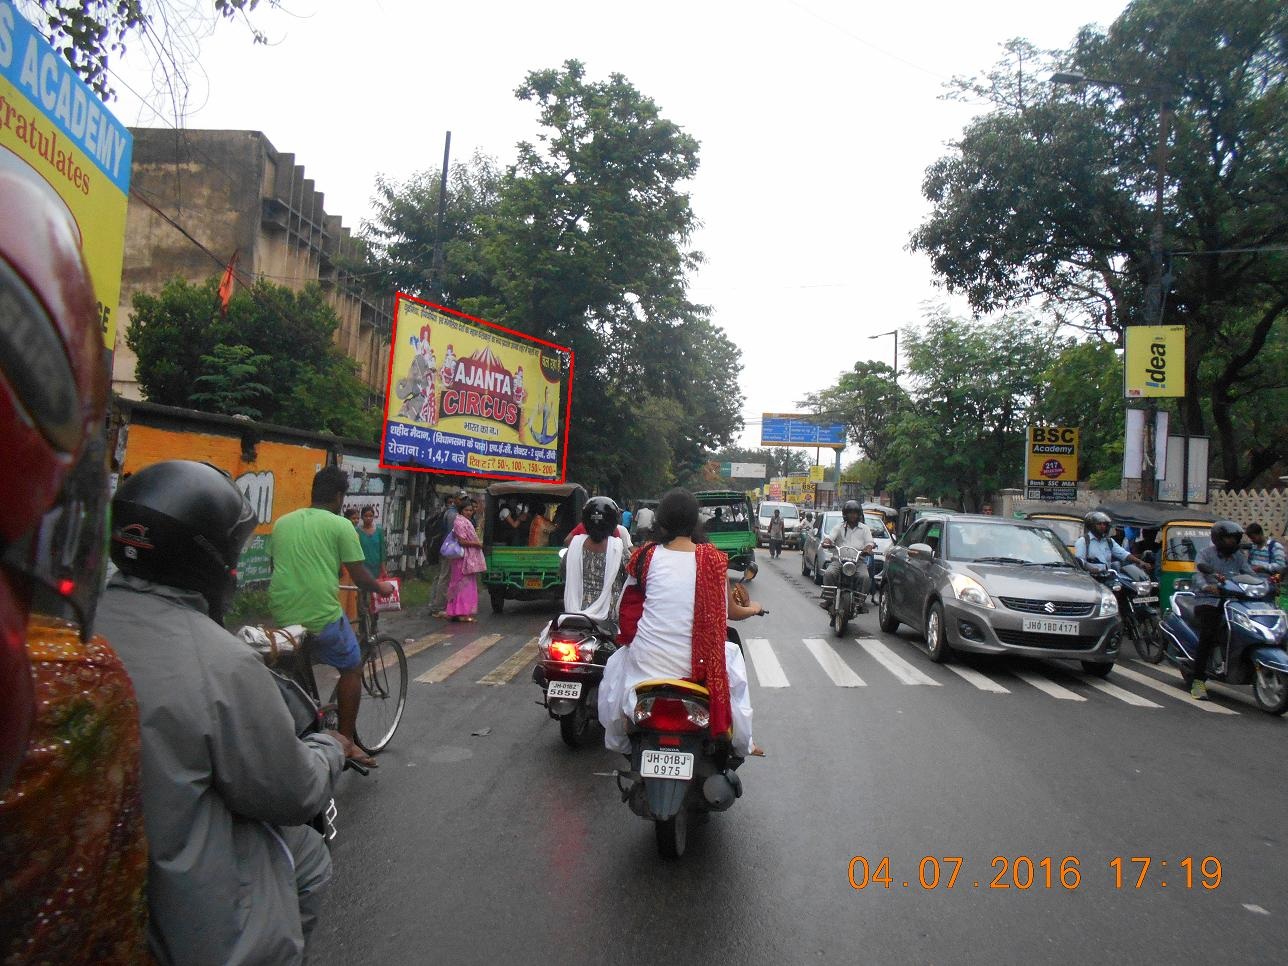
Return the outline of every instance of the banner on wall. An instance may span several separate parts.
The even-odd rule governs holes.
[[[563,482],[565,473],[573,362],[571,350],[399,293],[397,299],[385,404],[385,419],[380,464],[383,468],[442,472],[490,478]]]
[[[11,0],[0,0],[0,168],[15,164],[35,170],[63,204],[79,228],[82,249],[92,279],[104,345],[109,352],[113,350],[121,282],[127,201],[131,171],[132,137],[127,127],[118,121],[64,59],[17,10]]]

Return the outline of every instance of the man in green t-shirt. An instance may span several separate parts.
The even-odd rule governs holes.
[[[385,596],[393,591],[392,583],[376,580],[367,569],[357,531],[340,513],[348,485],[347,477],[338,466],[327,466],[316,473],[312,483],[311,506],[293,511],[276,520],[269,545],[273,568],[270,586],[270,609],[277,625],[301,624],[317,638],[312,656],[341,672],[337,687],[338,731],[351,741],[355,741],[355,725],[362,689],[362,668],[360,648],[352,627],[339,602],[339,572],[342,564],[360,590]],[[375,763],[361,752],[351,756],[367,766]]]

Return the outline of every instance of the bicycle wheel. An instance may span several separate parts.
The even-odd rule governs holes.
[[[386,747],[398,727],[405,707],[408,681],[407,661],[401,643],[391,636],[381,635],[363,647],[362,692],[355,728],[356,743],[369,754],[376,754]]]

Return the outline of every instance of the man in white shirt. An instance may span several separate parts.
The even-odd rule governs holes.
[[[862,553],[870,553],[876,547],[870,528],[863,522],[861,505],[856,501],[852,500],[845,502],[842,510],[844,519],[828,534],[834,548],[834,554],[823,576],[824,589],[821,606],[826,609],[838,583],[841,565],[839,550],[844,546],[852,547]],[[860,589],[865,594],[869,592],[869,578],[863,569],[860,573]]]

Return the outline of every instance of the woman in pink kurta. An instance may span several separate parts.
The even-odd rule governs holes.
[[[478,505],[473,500],[467,500],[458,510],[453,527],[453,533],[465,551],[464,556],[451,561],[445,613],[450,621],[473,622],[478,608],[477,574],[487,569],[482,546],[472,521]]]

